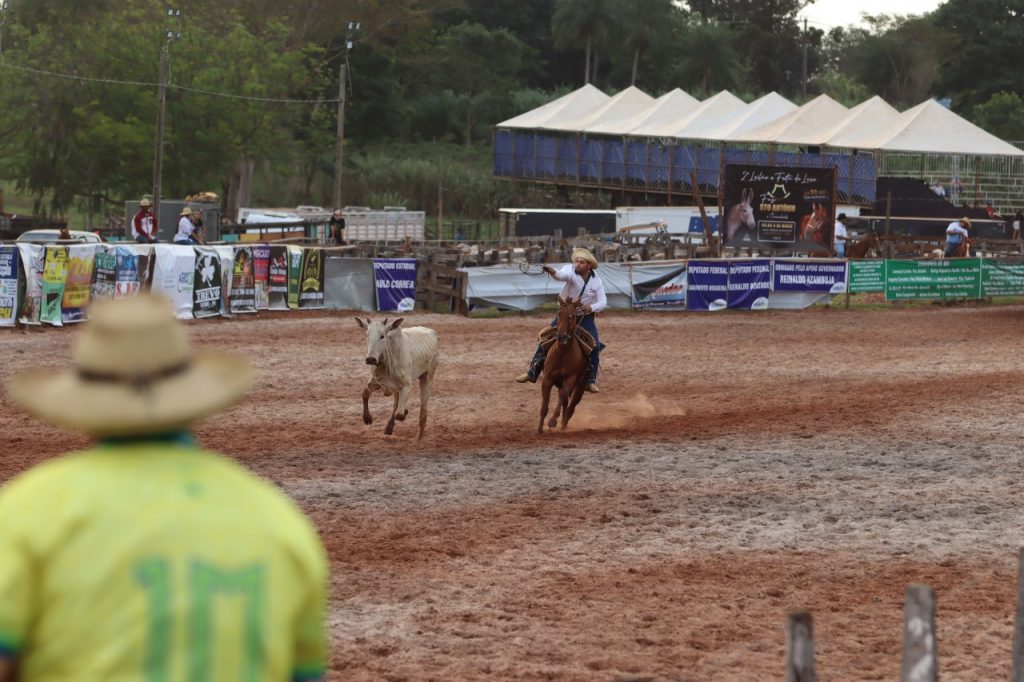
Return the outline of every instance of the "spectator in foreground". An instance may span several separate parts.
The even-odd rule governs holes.
[[[13,402],[48,423],[95,438],[96,443],[84,451],[46,462],[9,481],[0,494],[0,680],[143,680],[313,680],[323,676],[326,659],[324,620],[327,568],[324,550],[312,525],[283,493],[231,460],[200,448],[188,428],[242,399],[252,380],[251,366],[241,357],[192,352],[183,323],[176,320],[167,299],[142,293],[125,299],[95,302],[73,350],[74,367],[32,371],[7,381]]]

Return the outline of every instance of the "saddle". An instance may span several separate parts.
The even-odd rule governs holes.
[[[589,356],[594,349],[595,343],[593,336],[586,330],[581,327],[576,328],[575,335],[585,356]],[[546,352],[557,339],[557,327],[547,326],[540,331],[538,336],[540,344]]]

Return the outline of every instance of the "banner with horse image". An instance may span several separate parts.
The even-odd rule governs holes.
[[[299,290],[298,307],[304,309],[320,309],[324,307],[324,251],[319,248],[306,248],[303,252]]]
[[[213,317],[219,315],[221,311],[222,289],[222,268],[220,256],[213,247],[193,247],[196,255],[193,277],[193,303],[192,310],[194,317],[199,318]]]
[[[87,320],[87,308],[91,300],[94,263],[98,246],[93,244],[84,244],[68,246],[68,262],[66,279],[64,284],[61,305],[61,317],[64,324],[80,322]]]
[[[0,326],[15,326],[18,310],[18,284],[20,269],[20,258],[18,249],[13,246],[2,246],[0,250]]]
[[[377,306],[377,310],[383,312],[407,312],[414,310],[417,275],[417,259],[373,259],[373,266]]]
[[[234,248],[234,252],[230,299],[230,312],[235,313],[256,313],[256,293],[253,252],[252,247],[243,246]]]
[[[268,276],[268,308],[275,310],[288,310],[288,255],[287,246],[270,246],[269,251]]]
[[[775,259],[773,268],[772,291],[807,292],[817,292],[833,294],[844,293],[846,289],[847,267],[846,261],[816,261],[804,259],[794,260]]]
[[[255,307],[258,309],[267,309],[270,307],[269,296],[269,268],[271,248],[269,244],[256,244],[252,246],[255,299]]]
[[[831,255],[834,235],[835,169],[826,169],[726,164],[725,171],[724,204],[726,209],[721,225],[725,246],[790,251],[819,252],[824,256]]]
[[[688,269],[687,290],[687,309],[695,311],[716,311],[728,308],[754,310],[767,310],[772,282],[772,259],[744,259],[740,260],[690,261]]]

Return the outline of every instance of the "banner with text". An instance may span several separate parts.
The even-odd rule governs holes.
[[[14,326],[16,322],[18,309],[18,283],[20,256],[16,246],[0,246],[0,326]]]
[[[307,248],[303,252],[302,274],[299,295],[299,308],[306,309],[319,309],[324,307],[324,250],[317,248]]]
[[[885,260],[849,260],[849,292],[854,293],[885,292]]]
[[[255,296],[257,309],[265,309],[269,308],[269,276],[270,244],[257,244],[252,246],[254,275]]]
[[[846,289],[847,261],[777,260],[774,263],[772,289],[776,291],[836,293],[844,293]]]
[[[246,246],[234,247],[232,267],[233,267],[229,300],[231,313],[256,313],[256,294],[254,264],[254,260],[252,247]]]
[[[727,164],[725,168],[725,205],[727,209],[722,221],[723,236],[727,246],[796,251],[821,251],[831,254],[834,228],[835,174],[833,169],[808,168]]]
[[[1016,263],[998,262],[986,259],[982,261],[982,296],[1015,296],[1024,295],[1024,263]]]
[[[377,302],[377,310],[383,312],[407,312],[414,310],[417,273],[417,259],[374,259],[373,265]]]
[[[674,310],[686,309],[687,283],[687,266],[682,266],[679,270],[663,278],[640,284],[634,284],[632,288],[632,306],[637,309]]]
[[[885,300],[973,298],[981,298],[981,258],[955,258],[940,260],[887,260],[885,264]]]
[[[193,280],[193,315],[197,318],[204,318],[220,315],[222,302],[222,265],[220,255],[213,247],[194,247],[196,256]]]

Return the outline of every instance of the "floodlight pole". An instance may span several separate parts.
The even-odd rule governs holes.
[[[344,153],[343,149],[344,133],[344,116],[346,97],[347,64],[344,58],[340,66],[339,79],[339,95],[337,111],[337,122],[335,168],[335,180],[333,198],[333,208],[338,209],[342,208],[342,195],[343,161]]]
[[[165,43],[161,49],[160,58],[158,93],[158,100],[154,160],[152,202],[154,215],[159,218],[159,211],[161,199],[162,166],[164,131],[164,123],[166,100],[166,80],[169,51],[168,45]]]

